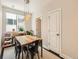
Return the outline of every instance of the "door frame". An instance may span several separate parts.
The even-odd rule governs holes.
[[[61,51],[62,47],[62,9],[60,8],[53,10],[48,10],[48,14],[47,17],[49,17],[49,13],[55,12],[58,11],[60,12],[60,50],[59,55],[61,56],[62,55]],[[50,49],[50,43],[49,44],[49,51]],[[50,41],[49,39],[48,42],[50,42]]]

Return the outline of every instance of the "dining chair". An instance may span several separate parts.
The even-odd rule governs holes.
[[[39,54],[39,49],[38,51],[39,45],[39,40],[36,40],[36,41],[30,44],[29,44],[27,48],[28,48],[27,51],[28,52],[26,59],[27,59],[28,56],[29,58],[29,53],[31,57],[31,59],[34,59],[34,57],[37,53],[38,59],[40,59]]]
[[[20,46],[19,42],[15,41],[15,59],[20,59],[21,50],[21,46]]]
[[[26,55],[26,59],[29,59],[30,58],[29,54],[29,50],[28,45],[24,45],[26,46],[23,46],[23,51],[24,51]]]
[[[13,46],[12,43],[12,38],[9,36],[11,36],[10,33],[6,33],[2,36],[1,40],[2,38],[1,43],[1,53],[0,58],[3,59],[4,52],[5,48],[9,48],[9,47]]]
[[[38,59],[40,59],[39,54],[39,49],[38,51],[39,45],[39,40],[37,40],[33,43],[36,45],[34,45],[30,48],[29,49],[31,57],[31,59],[34,59],[34,57],[37,53]]]
[[[23,46],[22,45],[23,49],[22,51],[20,43],[16,40],[16,39],[15,37],[15,57],[16,59],[20,59],[20,54],[24,52],[26,54],[27,54],[28,57],[27,46]]]

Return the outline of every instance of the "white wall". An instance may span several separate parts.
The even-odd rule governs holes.
[[[33,29],[35,36],[36,34],[36,18],[38,18],[43,15],[41,15],[41,11],[42,5],[41,0],[34,0],[29,2],[31,3],[29,5],[31,6],[29,8],[31,9],[29,9],[31,13],[32,11],[32,31]]]
[[[2,11],[1,4],[1,0],[0,1],[0,35],[1,37],[2,29]]]
[[[78,53],[77,48],[77,39],[78,41],[77,34],[77,0],[43,0],[45,1],[41,0],[34,0],[30,2],[32,3],[31,4],[33,12],[34,13],[33,16],[34,17],[33,20],[34,24],[33,22],[33,28],[35,31],[35,18],[40,17],[38,16],[43,16],[44,18],[47,14],[48,10],[54,10],[60,8],[62,9],[62,44],[61,42],[62,46],[62,54],[64,54],[72,58],[73,59],[78,59],[77,51]],[[46,19],[45,19],[46,21],[48,20]]]
[[[2,29],[2,11],[1,4],[1,0],[0,1],[0,54],[1,52],[1,41]]]

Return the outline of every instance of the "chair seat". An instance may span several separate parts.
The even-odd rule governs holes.
[[[6,48],[14,45],[12,44],[5,44],[7,45],[2,45],[2,48]]]
[[[13,41],[10,40],[8,41],[4,41],[4,44],[9,44]]]

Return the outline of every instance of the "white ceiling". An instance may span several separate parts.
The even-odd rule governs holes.
[[[16,9],[21,10],[23,11],[24,9],[24,0],[2,0],[2,5]],[[41,6],[41,7],[45,6],[53,0],[30,0],[30,4],[36,6]]]
[[[8,2],[16,4],[24,4],[24,0],[2,0],[2,3],[7,3]]]
[[[24,0],[2,0],[1,3],[2,1],[2,5],[15,9],[24,11],[22,10],[24,10]]]

